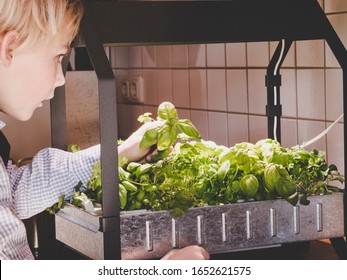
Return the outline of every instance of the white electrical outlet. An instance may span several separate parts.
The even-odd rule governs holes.
[[[131,76],[127,77],[122,77],[120,81],[120,89],[122,98],[124,102],[129,103],[143,103],[144,94],[143,90],[144,88],[143,81],[143,77],[141,76]]]
[[[120,89],[122,97],[124,100],[128,100],[130,96],[129,91],[129,81],[127,79],[123,79],[121,80]]]

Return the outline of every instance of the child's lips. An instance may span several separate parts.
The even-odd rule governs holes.
[[[46,101],[47,101],[51,100],[54,96],[55,95],[51,95],[51,96],[45,99],[40,102],[39,107],[42,107],[43,106],[43,102]]]

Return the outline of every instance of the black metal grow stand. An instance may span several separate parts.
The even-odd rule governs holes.
[[[268,136],[280,140],[280,121],[281,115],[280,92],[281,79],[280,68],[292,42],[300,40],[315,40],[322,39],[326,41],[334,54],[343,71],[343,95],[347,97],[347,52],[345,48],[316,0],[246,0],[212,1],[126,1],[87,0],[83,2],[86,10],[81,27],[81,33],[98,78],[100,105],[100,132],[103,194],[103,215],[100,219],[100,229],[104,237],[104,259],[121,259],[120,228],[120,209],[113,206],[118,204],[118,179],[115,170],[117,170],[117,148],[115,144],[117,137],[117,115],[115,78],[104,51],[103,46],[170,44],[218,43],[273,41],[280,42],[270,62],[266,76],[267,98]],[[64,94],[59,93],[60,97],[52,101],[52,137],[53,145],[63,149],[66,144],[66,133],[58,132],[66,130]],[[331,239],[332,243],[341,259],[347,259],[347,247],[345,239],[343,237]],[[347,231],[346,191],[344,197],[344,220],[345,236]],[[343,97],[343,107],[346,111],[347,99]],[[347,149],[344,143],[344,158],[347,158]],[[344,122],[344,137],[346,140],[346,123]],[[345,165],[345,174],[347,174],[347,166]],[[277,127],[274,131],[274,122]]]

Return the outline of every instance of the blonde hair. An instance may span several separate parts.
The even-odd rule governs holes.
[[[79,0],[0,0],[0,36],[10,30],[16,30],[21,35],[17,43],[19,48],[27,48],[41,42],[55,40],[64,40],[67,45],[70,45],[77,33],[83,12],[83,6]]]

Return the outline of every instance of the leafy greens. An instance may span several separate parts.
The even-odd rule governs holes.
[[[254,144],[246,142],[239,143],[229,148],[210,141],[201,140],[199,133],[190,120],[179,120],[175,107],[170,102],[163,102],[158,109],[158,119],[164,120],[163,125],[150,130],[144,134],[140,147],[146,148],[156,144],[159,151],[167,150],[173,145],[173,150],[163,158],[158,158],[156,162],[143,164],[135,162],[126,163],[118,167],[119,181],[120,209],[127,211],[140,209],[159,210],[170,210],[176,216],[183,214],[188,208],[209,205],[220,205],[244,201],[275,199],[285,199],[293,205],[300,203],[305,205],[309,204],[308,196],[328,194],[337,189],[329,186],[329,182],[337,180],[343,183],[345,179],[338,173],[335,165],[328,165],[325,160],[324,153],[316,150],[310,152],[299,146],[288,148],[282,147],[279,142],[269,139],[263,139]],[[86,189],[85,193],[90,199],[101,203],[102,194],[100,162],[93,166],[93,173]],[[139,121],[152,121],[151,115],[147,113],[139,117]]]

